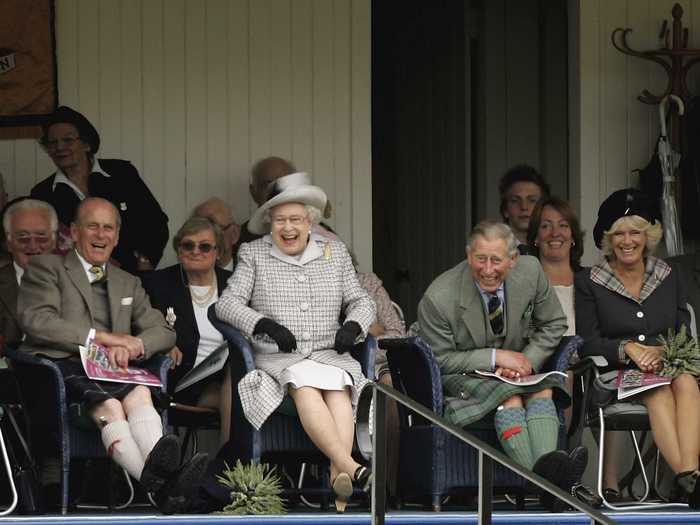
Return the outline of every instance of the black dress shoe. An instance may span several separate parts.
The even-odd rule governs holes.
[[[180,446],[178,438],[173,434],[169,434],[161,437],[149,454],[146,460],[141,476],[140,481],[146,492],[157,493],[176,472],[180,464]]]
[[[155,496],[155,501],[159,509],[164,514],[187,513],[192,512],[196,503],[202,477],[207,468],[208,460],[207,454],[199,453],[183,465]]]
[[[544,455],[534,464],[533,471],[548,480],[567,493],[572,494],[572,489],[579,483],[587,464],[588,456],[586,447],[577,447],[569,454],[563,451],[554,451]],[[542,491],[540,495],[540,503],[551,512],[561,512],[567,508],[567,504],[547,491]]]

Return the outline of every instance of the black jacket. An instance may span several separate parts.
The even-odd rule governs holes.
[[[94,173],[89,176],[89,196],[101,197],[113,203],[120,212],[122,223],[118,245],[111,256],[126,271],[135,274],[137,261],[133,253],[135,249],[148,258],[155,268],[161,259],[164,248],[169,238],[168,225],[168,218],[134,166],[128,161],[116,159],[99,159],[100,166],[110,177]],[[62,224],[69,226],[74,218],[80,199],[71,188],[64,184],[59,184],[53,189],[55,173],[37,184],[31,189],[30,196],[48,202],[53,205]]]
[[[590,276],[591,269],[587,268],[575,274],[575,308],[577,333],[585,339],[581,355],[603,355],[612,367],[621,367],[627,362],[621,361],[618,354],[619,345],[624,340],[639,342],[648,345],[658,345],[658,335],[666,337],[668,329],[679,330],[682,323],[690,328],[690,318],[686,305],[687,301],[681,272],[673,266],[671,272],[651,294],[641,304],[591,281]]]
[[[174,326],[176,333],[176,345],[183,354],[182,364],[169,372],[168,387],[174,387],[179,380],[194,366],[198,349],[200,334],[196,323],[190,290],[186,282],[187,277],[180,265],[176,264],[167,268],[147,273],[142,276],[142,283],[150,299],[152,306],[162,312],[167,319],[167,308],[172,307],[176,317]],[[233,273],[217,267],[215,267],[219,297],[226,287],[228,279]]]

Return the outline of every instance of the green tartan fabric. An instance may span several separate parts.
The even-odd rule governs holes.
[[[537,385],[527,386],[518,386],[509,384],[500,380],[471,374],[455,374],[443,376],[443,387],[445,394],[444,416],[454,424],[462,427],[480,420],[488,415],[506,400],[515,395],[525,395],[535,393],[548,388],[554,388],[553,400],[558,409],[565,408],[570,405],[570,398],[567,392],[562,378],[555,375],[546,378]]]

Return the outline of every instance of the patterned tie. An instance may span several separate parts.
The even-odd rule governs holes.
[[[101,266],[94,265],[90,267],[89,272],[93,274],[96,278],[90,283],[92,284],[101,282],[105,279],[105,275],[104,271]]]
[[[502,304],[497,294],[492,294],[488,303],[488,315],[491,327],[494,335],[499,335],[503,332],[504,326],[504,320]]]

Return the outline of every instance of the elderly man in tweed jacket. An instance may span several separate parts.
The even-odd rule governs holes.
[[[319,220],[327,201],[324,190],[308,184],[306,174],[294,174],[277,180],[269,193],[274,196],[260,207],[248,223],[250,231],[271,234],[241,246],[236,270],[217,304],[217,315],[252,339],[257,369],[247,374],[239,384],[238,389],[245,416],[255,428],[259,428],[280,403],[287,391],[294,401],[303,426],[312,441],[330,459],[333,488],[336,493],[336,508],[342,512],[352,492],[353,479],[366,490],[371,479],[369,471],[353,460],[351,454],[354,431],[353,415],[360,393],[366,382],[359,365],[348,352],[358,337],[364,337],[376,316],[375,304],[359,283],[349,254],[343,243],[311,233],[313,224]]]
[[[419,333],[433,349],[440,368],[446,397],[445,415],[457,425],[464,426],[487,416],[495,411],[494,424],[500,442],[505,452],[521,465],[535,470],[568,491],[581,475],[587,459],[585,449],[579,449],[573,458],[556,449],[559,423],[553,398],[568,402],[562,379],[548,378],[532,386],[513,385],[499,379],[477,375],[474,370],[492,371],[506,378],[516,379],[540,372],[547,358],[553,354],[567,327],[565,315],[537,259],[529,256],[518,256],[517,241],[508,225],[485,220],[474,228],[467,247],[467,260],[439,276],[428,288],[418,307]],[[553,509],[553,501],[542,501],[547,506]]]

